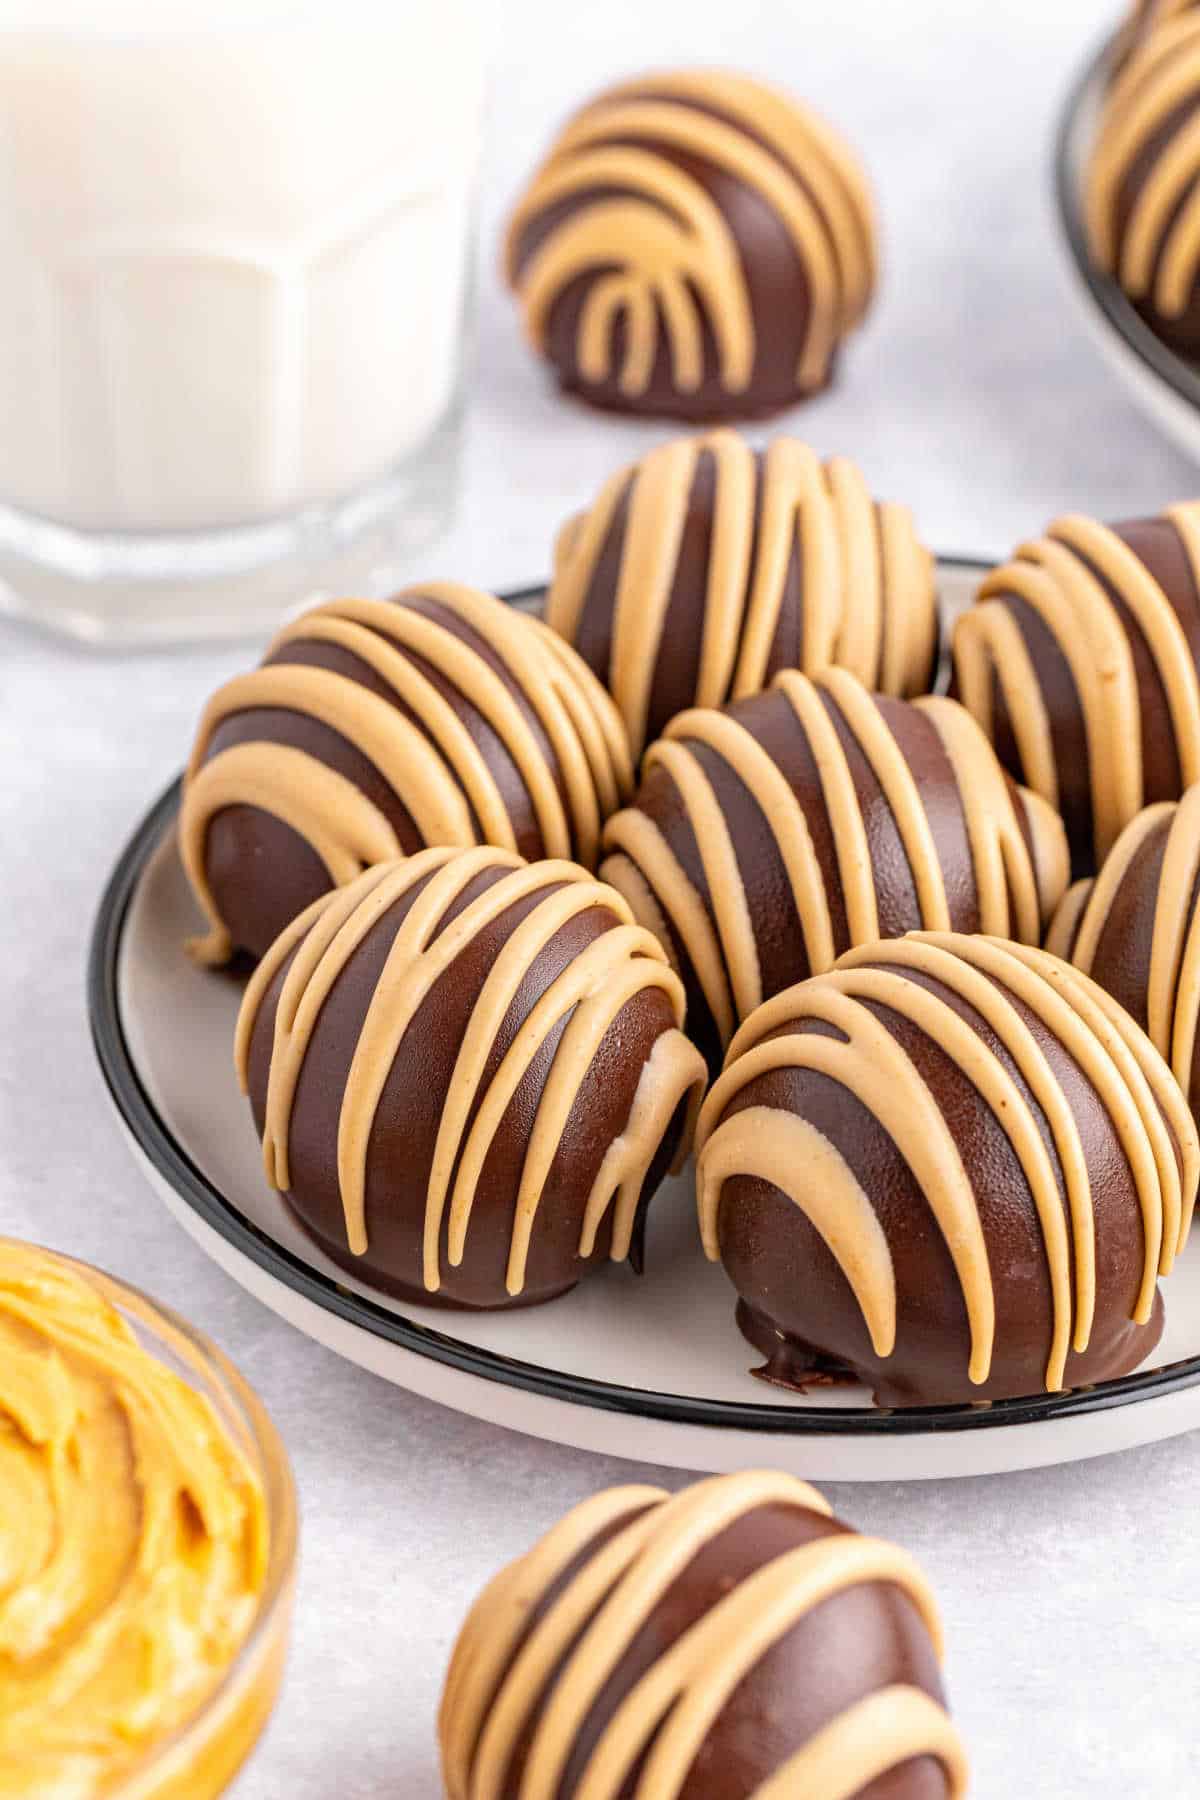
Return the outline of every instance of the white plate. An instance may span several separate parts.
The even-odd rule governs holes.
[[[258,1140],[232,1070],[232,1042],[240,989],[233,979],[199,971],[182,952],[182,941],[200,924],[174,848],[177,783],[139,827],[114,872],[96,922],[90,970],[90,1014],[98,1056],[125,1132],[152,1187],[209,1255],[262,1301],[319,1342],[380,1375],[451,1406],[538,1436],[602,1452],[695,1469],[723,1470],[772,1464],[818,1479],[910,1479],[988,1473],[1083,1458],[1170,1436],[1200,1424],[1200,1252],[1187,1257],[1168,1285],[1167,1331],[1149,1369],[1091,1389],[980,1406],[884,1411],[856,1390],[817,1391],[802,1400],[753,1379],[755,1356],[734,1326],[733,1293],[721,1270],[706,1263],[699,1247],[690,1172],[664,1185],[650,1210],[646,1277],[639,1281],[623,1268],[608,1268],[550,1306],[507,1314],[457,1314],[394,1302],[347,1276],[315,1248],[264,1181]],[[940,565],[944,611],[959,611],[978,581],[981,565],[961,559]]]
[[[1055,197],[1065,262],[1082,324],[1113,371],[1139,407],[1189,456],[1200,463],[1200,367],[1180,356],[1154,334],[1114,281],[1094,268],[1088,251],[1081,201],[1084,168],[1092,145],[1107,78],[1110,44],[1106,41],[1088,64],[1068,95],[1059,123],[1054,164]]]

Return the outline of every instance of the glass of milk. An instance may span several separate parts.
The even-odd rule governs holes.
[[[0,0],[0,604],[87,641],[116,644],[262,633],[285,611],[323,592],[386,592],[410,551],[444,524],[452,502],[473,246],[473,198],[482,98],[482,44],[475,0]]]

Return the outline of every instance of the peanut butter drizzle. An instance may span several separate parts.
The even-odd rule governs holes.
[[[880,1775],[917,1756],[934,1756],[941,1762],[949,1778],[951,1796],[966,1794],[968,1768],[961,1740],[944,1710],[923,1690],[898,1683],[864,1698],[816,1737],[756,1791],[751,1800],[797,1800],[797,1796],[820,1796],[822,1800],[852,1800]]]
[[[712,108],[741,123],[753,134],[767,138],[802,177],[805,186],[814,194],[829,227],[852,323],[865,315],[877,276],[875,205],[861,165],[843,137],[818,114],[797,103],[793,95],[735,72],[703,69],[656,73],[617,84],[595,104],[602,109],[609,100],[627,100],[648,93],[666,94],[675,100]]]
[[[396,705],[346,676],[298,663],[269,663],[222,686],[205,709],[188,768],[180,820],[181,859],[212,929],[190,947],[200,961],[220,964],[233,949],[206,876],[205,859],[208,825],[223,808],[247,803],[280,818],[309,843],[337,886],[355,878],[365,866],[402,853],[394,829],[350,780],[303,751],[265,741],[236,745],[207,758],[213,735],[225,718],[256,708],[285,708],[319,721],[341,735],[376,767],[408,812],[425,843],[464,847],[481,840],[516,851],[516,828],[492,770],[463,720],[414,659],[441,675],[501,740],[524,785],[548,856],[595,861],[602,821],[629,791],[633,781],[629,748],[612,700],[577,655],[540,624],[490,596],[457,583],[431,582],[409,590],[396,602],[348,599],[321,606],[282,629],[268,650],[268,657],[296,642],[326,643],[351,653],[381,677],[396,694]],[[403,605],[404,599],[434,601],[478,634],[499,658],[513,687],[469,644],[440,622]],[[550,748],[548,754],[511,688],[533,713]]]
[[[1200,1013],[1200,911],[1193,898],[1200,875],[1200,787],[1191,787],[1178,803],[1162,802],[1143,810],[1127,825],[1095,879],[1077,882],[1063,899],[1046,944],[1089,976],[1093,973],[1101,938],[1137,857],[1148,840],[1165,827],[1166,839],[1155,890],[1147,975],[1146,1014],[1148,1036],[1169,1064],[1185,1096],[1191,1092],[1198,1017]]]
[[[1098,570],[1120,597],[1142,635],[1167,698],[1168,714],[1185,787],[1200,777],[1200,681],[1184,630],[1166,595],[1139,558],[1108,527],[1073,514],[1056,520],[1044,538],[1021,545],[1014,560],[992,571],[981,585],[977,602],[957,623],[952,647],[960,697],[988,735],[994,736],[994,691],[1003,697],[1027,782],[1050,806],[1059,803],[1059,787],[1049,718],[1041,682],[1005,597],[1014,596],[1028,604],[1049,630],[1069,668],[1082,715],[1087,745],[1096,850],[1103,858],[1123,827],[1143,806],[1142,705],[1131,644],[1117,608],[1093,570]],[[1170,508],[1166,514],[1179,532],[1200,592],[1200,506],[1194,503]]]
[[[797,387],[807,390],[823,383],[839,340],[864,313],[875,280],[873,203],[864,175],[850,151],[829,127],[787,95],[743,77],[705,71],[655,74],[612,88],[576,115],[563,129],[511,216],[504,251],[508,275],[522,302],[526,332],[534,348],[543,349],[551,311],[566,289],[581,276],[592,276],[577,327],[576,357],[584,379],[601,383],[613,373],[614,323],[623,319],[625,348],[618,379],[623,393],[637,397],[651,384],[660,330],[666,331],[674,386],[685,393],[697,391],[704,379],[704,326],[716,343],[719,379],[727,392],[743,393],[752,383],[757,346],[756,327],[739,244],[721,209],[700,182],[671,159],[671,151],[702,160],[755,193],[777,216],[805,273],[809,297],[808,326],[796,373]],[[547,208],[576,201],[523,266],[519,266],[523,233]]]
[[[635,807],[617,814],[606,827],[603,878],[622,891],[641,923],[651,925],[643,894],[647,889],[687,950],[723,1042],[764,997],[752,910],[729,828],[712,782],[691,745],[704,745],[720,756],[757,803],[787,875],[811,973],[830,969],[839,953],[826,878],[802,806],[778,766],[744,726],[727,712],[696,710],[677,716],[646,756],[645,769],[661,766],[669,773],[687,816],[712,902],[707,906],[650,818]],[[774,683],[791,705],[817,767],[834,846],[851,943],[869,942],[879,935],[879,896],[867,830],[847,753],[821,696],[831,696],[883,791],[908,860],[923,928],[948,932],[952,925],[944,875],[917,781],[872,696],[844,670],[829,670],[814,681],[787,670]],[[926,697],[914,703],[932,723],[954,773],[970,850],[981,931],[1035,941],[1068,879],[1067,855],[1062,826],[1050,809],[1024,796],[1035,854],[1024,839],[1012,791],[982,733],[962,707],[946,699]]]
[[[800,559],[802,639],[797,663],[809,675],[833,665],[847,668],[868,686],[900,696],[924,691],[929,683],[936,648],[937,618],[932,558],[919,541],[907,508],[874,502],[856,465],[837,457],[823,466],[813,451],[793,438],[775,438],[764,452],[760,469],[753,450],[736,432],[724,429],[667,443],[610,478],[589,510],[568,522],[559,535],[545,617],[568,642],[576,640],[604,546],[620,503],[628,503],[613,615],[609,683],[637,755],[644,746],[656,669],[666,649],[664,634],[691,492],[702,456],[712,456],[715,468],[713,516],[695,703],[707,707],[758,692],[766,685],[794,552]]]
[[[1087,1350],[1096,1309],[1095,1222],[1090,1177],[1074,1112],[1035,1036],[1013,1002],[1025,1004],[1072,1059],[1098,1095],[1130,1167],[1141,1210],[1145,1253],[1134,1323],[1150,1319],[1158,1274],[1167,1274],[1187,1237],[1200,1169],[1196,1128],[1167,1070],[1137,1027],[1096,985],[1048,953],[991,937],[944,933],[914,933],[852,950],[829,972],[768,1000],[740,1030],[700,1115],[697,1134],[699,1215],[706,1254],[718,1261],[721,1195],[726,1180],[744,1174],[771,1182],[805,1214],[837,1260],[859,1304],[876,1354],[887,1357],[894,1350],[897,1299],[890,1251],[870,1203],[840,1151],[825,1139],[814,1156],[815,1128],[782,1109],[756,1105],[722,1118],[731,1101],[761,1075],[775,1069],[816,1070],[843,1085],[887,1132],[925,1196],[959,1275],[970,1332],[969,1379],[982,1385],[990,1374],[995,1326],[994,1293],[976,1192],[947,1120],[923,1076],[870,1005],[881,1006],[916,1025],[957,1065],[1004,1132],[1024,1174],[1042,1231],[1053,1302],[1052,1342],[1045,1377],[1047,1391],[1062,1389],[1068,1349]],[[971,1024],[909,974],[935,979],[977,1012],[1000,1040],[1050,1128],[1053,1161],[1026,1095]],[[797,1030],[772,1038],[770,1033],[811,1020],[834,1026],[839,1038]],[[1181,1177],[1171,1133],[1184,1161]]]
[[[577,1507],[535,1549],[500,1575],[477,1602],[457,1643],[438,1718],[444,1773],[449,1800],[499,1800],[516,1747],[531,1726],[519,1791],[520,1800],[552,1800],[592,1707],[667,1590],[699,1552],[732,1524],[763,1506],[791,1505],[829,1517],[828,1503],[808,1485],[783,1475],[748,1473],[703,1481],[672,1498],[655,1488],[616,1488]],[[941,1657],[941,1634],[935,1603],[921,1572],[904,1552],[884,1542],[848,1534],[822,1538],[768,1562],[741,1582],[658,1657],[622,1701],[597,1742],[575,1787],[576,1800],[615,1800],[643,1759],[634,1800],[675,1800],[730,1694],[796,1624],[825,1600],[863,1583],[888,1582],[900,1588],[915,1605]],[[965,1792],[965,1758],[944,1712],[919,1690],[887,1689],[835,1717],[757,1791],[760,1796],[804,1793],[808,1800],[830,1800],[859,1791],[864,1779],[926,1753],[942,1759],[953,1797]],[[582,1556],[586,1558],[527,1636],[529,1612]],[[616,1528],[608,1542],[586,1555],[601,1533]]]
[[[1112,87],[1101,114],[1083,188],[1084,218],[1092,258],[1134,300],[1149,301],[1164,318],[1180,317],[1186,310],[1200,269],[1200,204],[1195,185],[1200,168],[1200,119],[1194,111],[1180,121],[1147,168],[1140,167],[1145,150],[1179,107],[1200,98],[1200,19],[1175,2],[1168,16],[1147,31]],[[1137,196],[1124,222],[1120,217],[1126,187],[1137,169]]]
[[[1197,7],[1197,0],[1133,0],[1128,17],[1115,42],[1113,53],[1114,66],[1120,68],[1134,51],[1165,24],[1182,16]]]
[[[434,985],[481,932],[517,902],[548,889],[503,945],[476,997],[446,1094],[427,1186],[422,1276],[427,1292],[439,1291],[442,1226],[449,1209],[448,1256],[452,1268],[461,1265],[478,1184],[497,1131],[520,1082],[560,1021],[568,1019],[537,1104],[514,1213],[507,1286],[512,1295],[521,1293],[540,1200],[569,1118],[591,1064],[622,1009],[639,994],[659,988],[670,1001],[677,1027],[660,1035],[644,1065],[625,1128],[604,1156],[585,1205],[579,1254],[591,1255],[604,1220],[613,1213],[612,1258],[628,1257],[643,1182],[672,1118],[686,1096],[690,1105],[676,1165],[686,1158],[705,1073],[702,1059],[682,1033],[683,987],[652,934],[634,924],[622,897],[571,862],[549,860],[528,866],[512,852],[485,847],[462,851],[439,847],[365,872],[356,882],[319,899],[285,931],[262,960],[247,987],[237,1027],[235,1061],[242,1090],[248,1091],[250,1044],[267,991],[291,956],[275,1017],[263,1136],[264,1167],[270,1185],[285,1192],[290,1186],[288,1143],[295,1092],[322,1006],[376,921],[421,885],[396,934],[361,1026],[339,1111],[338,1166],[348,1245],[355,1256],[367,1253],[366,1186],[370,1138],[380,1100],[405,1034]],[[485,1088],[483,1077],[500,1029],[525,978],[556,934],[573,918],[596,906],[608,909],[620,922],[576,955],[536,1002]],[[499,867],[507,872],[439,931],[448,910],[480,874]]]

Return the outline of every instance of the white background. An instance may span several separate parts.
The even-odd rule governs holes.
[[[938,548],[999,554],[1068,505],[1111,517],[1137,515],[1200,490],[1200,480],[1131,409],[1075,326],[1049,223],[1048,160],[1053,117],[1073,71],[1107,20],[1097,0],[559,0],[505,0],[484,175],[480,336],[463,503],[456,531],[412,571],[511,585],[541,576],[558,519],[619,460],[659,435],[580,413],[555,398],[526,353],[494,271],[497,222],[555,118],[605,77],[663,59],[724,60],[784,81],[823,107],[863,151],[880,193],[886,252],[884,291],[833,392],[790,422],[821,449],[857,456],[881,494],[910,502]],[[457,1624],[482,1581],[581,1497],[636,1470],[530,1441],[413,1399],[325,1353],[270,1315],[209,1264],[150,1198],[122,1150],[92,1061],[83,1012],[83,959],[91,914],[110,863],[135,820],[183,759],[201,700],[246,651],[96,661],[0,626],[0,1227],[63,1247],[137,1280],[213,1334],[254,1380],[288,1439],[303,1496],[303,1574],[289,1684],[268,1739],[236,1790],[240,1800],[424,1800],[439,1793],[432,1726],[440,1679]],[[1200,1438],[1095,1463],[1001,1480],[836,1489],[833,1502],[854,1524],[904,1541],[930,1571],[947,1616],[951,1697],[971,1750],[980,1800],[1174,1797],[1200,1794],[1193,1748],[1200,1644],[1197,1535]]]

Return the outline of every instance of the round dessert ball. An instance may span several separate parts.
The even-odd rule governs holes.
[[[953,637],[954,691],[992,739],[1005,768],[1063,814],[1076,875],[1093,873],[1124,827],[1147,803],[1177,798],[1200,774],[1200,502],[1172,507],[1158,517],[1107,526],[1076,514],[1059,519],[984,580],[975,603],[957,623]]]
[[[566,390],[602,408],[698,422],[758,417],[791,405],[829,383],[841,340],[862,320],[876,279],[875,218],[870,190],[857,160],[836,132],[785,92],[749,77],[715,70],[658,72],[608,88],[577,113],[562,130],[514,210],[505,242],[506,275],[521,305],[527,336]]]
[[[1097,985],[1047,952],[985,936],[921,933],[853,949],[830,971],[766,1002],[743,1026],[700,1116],[698,1186],[702,1233],[709,1258],[722,1261],[739,1295],[739,1323],[766,1357],[766,1378],[800,1388],[815,1376],[853,1376],[889,1406],[953,1403],[1053,1392],[1126,1374],[1154,1350],[1164,1319],[1156,1277],[1168,1273],[1189,1231],[1200,1163],[1195,1124],[1167,1067],[1134,1021]]]
[[[834,1518],[820,1493],[790,1476],[753,1472],[708,1479],[671,1496],[657,1487],[633,1486],[606,1490],[574,1509],[530,1551],[502,1571],[482,1593],[457,1639],[438,1718],[444,1781],[449,1800],[533,1800],[534,1795],[691,1800],[953,1800],[966,1793],[967,1765],[960,1739],[946,1713],[939,1672],[943,1641],[936,1603],[921,1571],[902,1549],[861,1535]]]
[[[929,697],[912,703],[871,694],[847,672],[834,670],[814,679],[785,671],[768,692],[725,708],[681,713],[648,753],[635,803],[608,822],[602,875],[626,896],[636,917],[663,941],[688,993],[689,1031],[715,1069],[736,1028],[763,1000],[830,966],[848,947],[918,928],[989,932],[1037,943],[1069,877],[1065,837],[1058,816],[1034,795],[1013,786],[970,714],[950,699]]]
[[[267,1177],[326,1253],[364,1280],[410,1300],[482,1309],[541,1302],[564,1292],[601,1259],[640,1261],[643,1212],[662,1176],[686,1157],[705,1075],[703,1062],[683,1034],[683,989],[654,938],[634,924],[622,898],[578,866],[557,860],[528,864],[505,850],[432,849],[370,869],[351,884],[321,897],[286,929],[259,964],[247,988],[238,1024],[236,1061],[263,1143]]]
[[[1193,190],[1200,171],[1200,142],[1195,125],[1200,108],[1200,15],[1191,7],[1127,40],[1126,59],[1105,100],[1084,178],[1084,217],[1090,253],[1097,267],[1115,280],[1152,331],[1179,352],[1190,357],[1200,352],[1200,215]]]
[[[1048,949],[1067,959],[1107,990],[1147,1033],[1172,1070],[1195,1114],[1200,1108],[1200,928],[1197,924],[1200,894],[1200,788],[1191,787],[1180,802],[1163,802],[1143,810],[1123,831],[1095,879],[1078,881],[1063,899],[1045,943]]]
[[[569,520],[558,536],[546,621],[572,643],[614,696],[629,732],[635,757],[681,711],[692,705],[715,706],[761,691],[780,669],[844,667],[878,691],[907,696],[931,691],[939,650],[934,564],[905,507],[874,501],[857,466],[838,457],[823,466],[811,448],[782,436],[758,453],[730,429],[664,444],[610,478],[588,510]]]
[[[627,738],[610,697],[571,648],[539,621],[478,590],[450,582],[430,582],[390,600],[340,600],[307,612],[278,633],[259,668],[225,683],[205,708],[185,778],[179,828],[182,862],[211,929],[190,947],[199,960],[217,965],[239,950],[258,958],[296,916],[326,891],[352,880],[371,864],[436,845],[492,844],[528,858],[563,857],[594,866],[602,823],[633,788]]]

